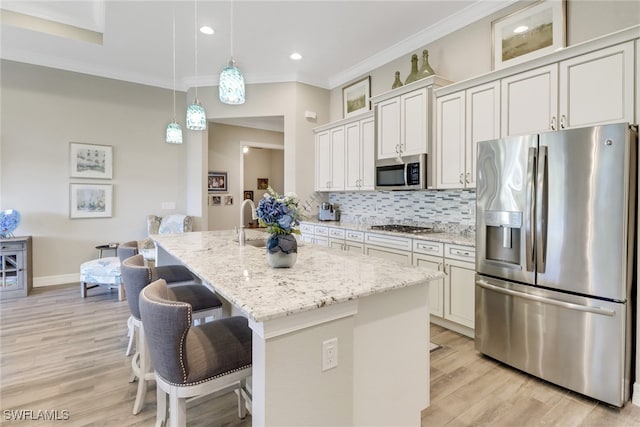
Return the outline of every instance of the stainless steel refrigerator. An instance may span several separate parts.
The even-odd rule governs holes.
[[[475,326],[475,346],[480,352],[521,370],[561,386],[616,406],[623,406],[629,397],[632,342],[632,294],[634,267],[636,156],[637,132],[627,124],[613,124],[594,127],[572,129],[480,142],[478,146],[477,171],[476,249]]]

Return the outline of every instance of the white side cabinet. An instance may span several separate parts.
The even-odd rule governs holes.
[[[374,190],[375,182],[375,122],[373,116],[345,125],[345,163],[346,167],[345,172],[345,190],[364,191]]]
[[[374,155],[375,137],[373,117],[373,111],[355,118],[347,119],[325,125],[315,129],[315,191],[373,190],[374,186]]]
[[[500,136],[500,83],[496,81],[436,98],[436,141],[435,146],[436,166],[436,189],[475,188],[477,145],[478,141],[494,139]]]

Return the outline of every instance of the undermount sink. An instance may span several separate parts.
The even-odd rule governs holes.
[[[249,240],[245,240],[245,245],[248,246],[252,246],[260,248],[262,248],[266,247],[267,241],[266,239],[253,239]],[[238,243],[238,239],[234,239],[235,242]]]

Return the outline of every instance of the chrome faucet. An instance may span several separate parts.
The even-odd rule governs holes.
[[[245,205],[248,204],[251,206],[251,212],[253,220],[257,219],[256,207],[253,201],[249,199],[245,199],[241,205],[240,210],[240,217],[239,226],[237,231],[238,235],[238,241],[241,247],[245,245],[246,238],[244,228],[245,227],[243,222],[244,218],[243,214]]]

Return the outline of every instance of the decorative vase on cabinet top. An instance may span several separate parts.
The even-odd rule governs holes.
[[[287,268],[291,267],[295,264],[297,257],[297,239],[291,234],[270,234],[267,240],[267,261],[270,266],[274,268]]]
[[[397,71],[395,73],[395,79],[392,85],[392,89],[395,89],[399,87],[403,86],[402,82],[400,79],[400,73],[401,72]]]
[[[423,63],[419,72],[419,79],[424,78],[435,74],[434,70],[433,70],[429,64],[428,60],[428,56],[429,54],[427,49],[423,50]]]
[[[410,73],[405,81],[405,85],[411,83],[420,79],[418,68],[418,58],[417,54],[413,54],[411,58],[411,73]]]

